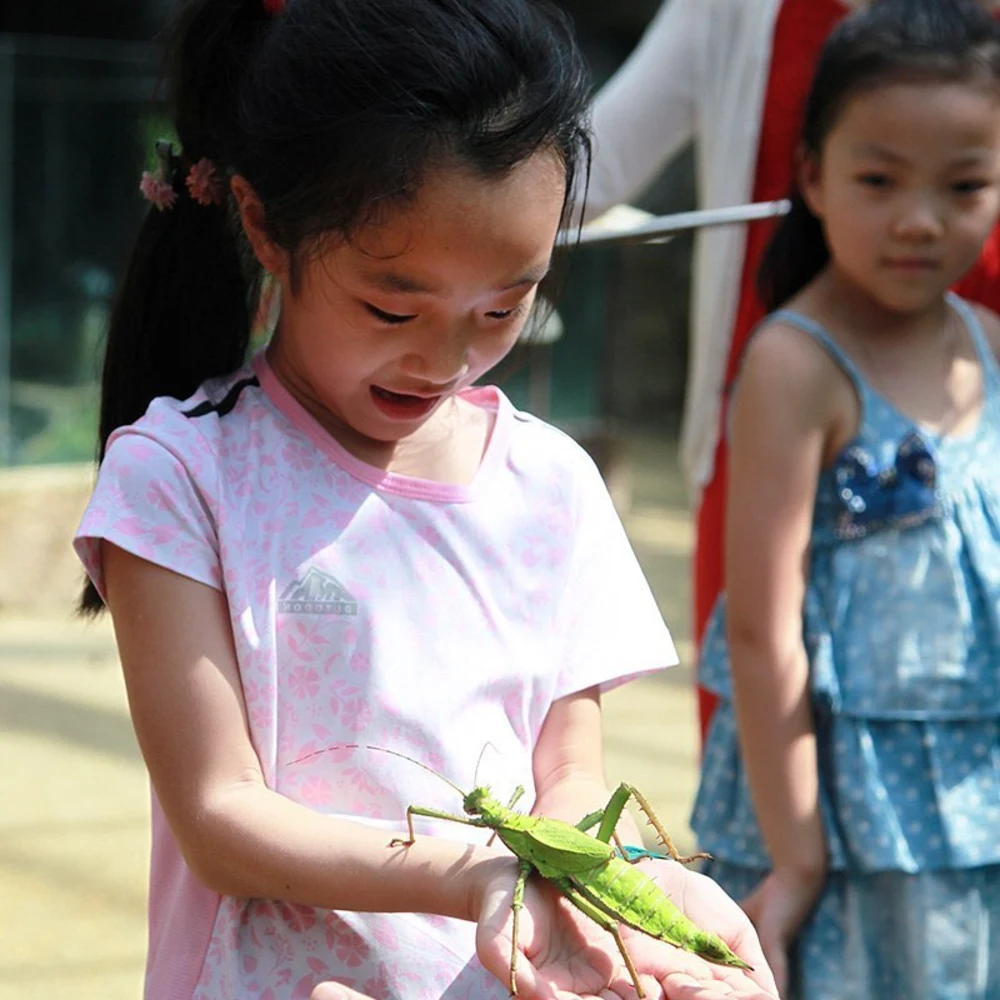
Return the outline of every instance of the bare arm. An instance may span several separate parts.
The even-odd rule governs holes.
[[[642,192],[670,159],[691,139],[696,127],[696,100],[701,72],[700,57],[703,35],[710,29],[705,0],[665,0],[633,53],[598,93],[593,106],[594,155],[585,217],[592,218]]]
[[[189,866],[206,885],[226,895],[280,899],[306,905],[354,910],[429,912],[475,920],[476,893],[486,877],[512,864],[510,860],[489,849],[423,836],[409,849],[389,849],[387,833],[347,821],[320,815],[267,788],[250,740],[225,599],[220,592],[103,543],[102,552],[106,581],[134,727],[157,795]]]
[[[802,636],[802,611],[808,568],[809,542],[816,485],[831,417],[829,401],[830,362],[800,332],[775,325],[760,332],[750,346],[733,407],[729,471],[726,562],[727,619],[736,712],[742,751],[758,821],[775,867],[810,880],[825,870],[826,849],[818,805],[816,742],[810,707],[807,658]]]
[[[602,724],[600,696],[598,688],[590,688],[558,700],[550,708],[535,748],[533,766],[537,795],[532,812],[575,824],[590,812],[605,806],[610,796],[603,773]],[[619,835],[633,844],[641,844],[638,830],[631,816],[624,812],[618,826]]]

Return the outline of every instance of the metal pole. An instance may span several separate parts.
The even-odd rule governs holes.
[[[579,231],[569,230],[561,232],[556,243],[561,246],[658,243],[667,242],[679,233],[707,227],[739,224],[782,216],[788,212],[791,204],[786,200],[685,212],[653,218],[627,228],[606,228],[594,226],[585,226]]]

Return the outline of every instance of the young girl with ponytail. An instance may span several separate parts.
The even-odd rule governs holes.
[[[154,786],[147,997],[151,1000],[293,1000],[331,979],[381,1000],[499,999],[515,986],[524,1000],[635,995],[611,936],[531,882],[521,911],[516,984],[510,982],[512,900],[518,861],[467,826],[419,820],[413,845],[397,846],[409,804],[455,813],[462,805],[449,787],[411,762],[364,748],[372,745],[408,756],[467,788],[486,779],[504,800],[521,784],[534,811],[576,822],[606,801],[601,754],[601,691],[676,661],[672,643],[593,462],[566,435],[515,409],[498,389],[478,382],[514,346],[546,273],[575,179],[587,166],[587,76],[563,16],[533,0],[196,0],[185,9],[173,42],[170,79],[178,145],[160,144],[160,166],[141,180],[150,206],[113,313],[104,372],[99,480],[75,542],[91,579],[84,607],[111,610],[137,736]],[[771,983],[748,921],[711,881],[672,862],[643,861],[697,921],[724,937],[758,971],[753,979],[634,933],[628,941],[648,997],[764,996]],[[264,350],[246,357],[265,274],[281,299],[276,331]]]

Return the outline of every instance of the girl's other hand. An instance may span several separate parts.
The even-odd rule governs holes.
[[[725,996],[731,1000],[773,1000],[778,992],[751,922],[735,902],[711,879],[690,871],[673,861],[644,860],[640,865],[696,924],[717,934],[756,971],[751,973],[710,963],[696,955],[626,927],[620,930],[642,980],[647,1000],[711,1000]],[[635,1000],[635,990],[612,935],[579,912],[551,885],[533,877],[526,887],[525,904],[519,917],[517,983],[519,1000]],[[508,984],[513,926],[511,908],[513,885],[509,875],[500,872],[486,884],[480,903],[476,950],[483,965],[503,982]]]
[[[825,873],[801,874],[785,869],[775,869],[766,876],[742,902],[743,909],[755,927],[766,958],[774,975],[779,992],[784,993],[789,983],[788,950],[799,930],[813,908],[825,881]]]

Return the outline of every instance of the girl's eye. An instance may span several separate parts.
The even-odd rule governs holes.
[[[392,325],[398,325],[403,324],[415,318],[417,314],[395,314],[384,311],[369,303],[364,303],[366,310],[373,316],[380,321]]]
[[[511,319],[520,315],[524,310],[526,304],[522,302],[516,306],[506,310],[496,310],[487,312],[486,315],[492,319],[502,320]]]
[[[988,186],[988,182],[981,179],[971,179],[952,183],[952,190],[957,194],[963,195],[977,192]]]
[[[858,179],[862,185],[877,189],[883,189],[887,187],[892,183],[888,175],[875,173],[862,174]]]

